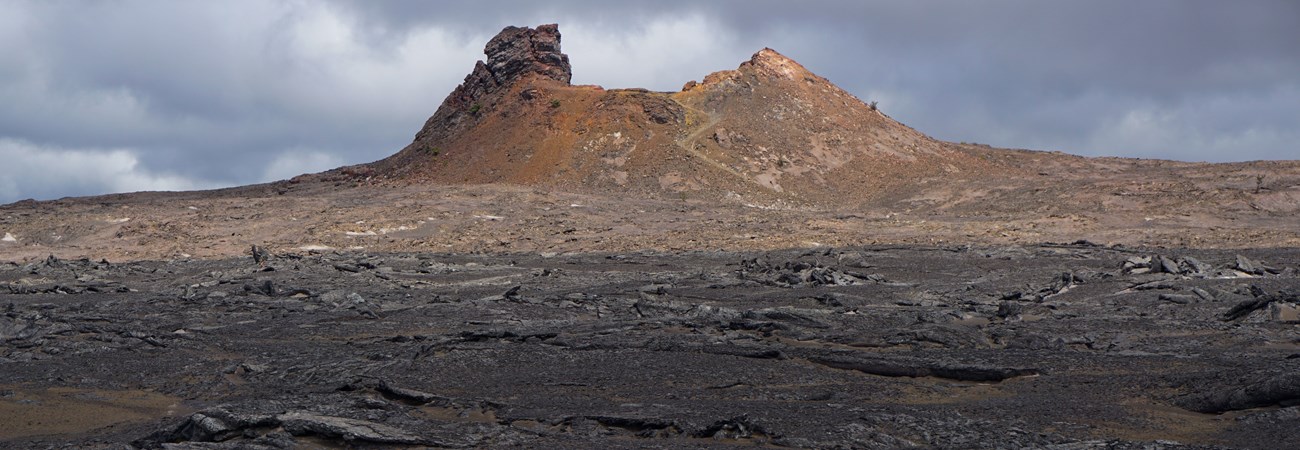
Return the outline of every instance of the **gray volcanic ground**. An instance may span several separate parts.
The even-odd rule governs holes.
[[[395,447],[682,448],[752,445],[810,448],[1278,448],[1300,441],[1300,336],[1296,332],[1300,286],[1294,249],[1241,251],[1146,250],[1080,244],[996,247],[861,247],[807,251],[570,254],[402,254],[328,253],[164,262],[118,263],[55,259],[0,267],[0,441],[6,448],[335,448]]]

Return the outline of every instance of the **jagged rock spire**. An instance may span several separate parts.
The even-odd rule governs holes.
[[[560,41],[561,37],[557,24],[546,24],[535,28],[508,26],[488,42],[484,50],[487,61],[478,61],[473,70],[449,96],[416,136],[415,141],[421,141],[436,135],[450,132],[452,128],[465,124],[468,118],[475,116],[482,108],[490,108],[504,89],[527,77],[536,76],[569,85],[571,78],[571,68],[568,56],[561,52]]]
[[[571,68],[568,56],[561,52],[560,44],[561,36],[556,24],[540,25],[535,29],[524,27],[507,27],[489,41],[485,48],[487,59],[486,66],[498,83],[506,84],[529,73],[537,73],[567,84],[571,79]]]
[[[566,84],[571,81],[571,67],[567,56],[560,51],[560,33],[556,24],[540,25],[535,29],[524,27],[508,26],[488,42],[484,51],[488,61],[479,61],[472,72],[451,97],[463,101],[479,98],[497,91],[499,87],[508,86],[533,73]]]

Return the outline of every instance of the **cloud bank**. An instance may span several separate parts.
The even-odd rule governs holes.
[[[129,150],[89,148],[83,149],[68,149],[43,147],[27,142],[0,138],[0,197],[13,199],[61,197],[60,192],[69,189],[76,191],[109,193],[118,192],[192,190],[212,187],[213,183],[201,181],[171,173],[151,171],[142,167],[138,156]]]

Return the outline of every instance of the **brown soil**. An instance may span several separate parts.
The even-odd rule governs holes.
[[[41,436],[84,437],[93,436],[95,431],[126,423],[138,423],[155,421],[159,418],[189,414],[193,410],[184,406],[179,399],[158,393],[140,390],[124,391],[78,389],[62,387],[38,388],[8,385],[0,387],[0,441]]]

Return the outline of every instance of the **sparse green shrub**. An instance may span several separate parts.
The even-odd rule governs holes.
[[[559,108],[560,106],[560,101],[557,99],[553,99],[550,103],[551,108]]]
[[[482,106],[482,105],[478,103],[474,103],[471,107],[469,111],[472,114],[476,114],[481,110]]]

